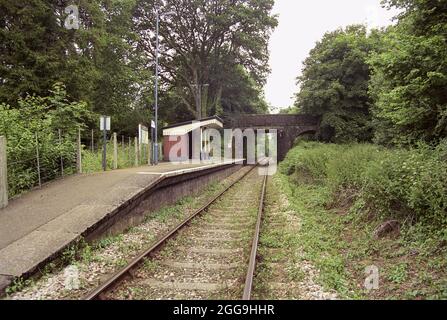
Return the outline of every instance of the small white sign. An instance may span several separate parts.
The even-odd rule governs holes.
[[[139,127],[139,140],[141,144],[144,144],[148,145],[149,143],[149,131],[147,127],[143,125],[140,124]]]
[[[110,131],[111,129],[111,117],[109,116],[101,116],[100,119],[100,130],[102,131],[107,130],[105,131]],[[105,124],[105,129],[104,127]]]
[[[155,127],[155,121],[151,120],[151,127],[155,129],[156,125]]]

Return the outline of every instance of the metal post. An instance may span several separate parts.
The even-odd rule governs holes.
[[[82,152],[81,135],[81,130],[82,129],[78,128],[77,146],[77,170],[78,174],[82,174]]]
[[[117,133],[114,133],[113,135],[114,153],[113,164],[113,168],[114,170],[118,169],[118,148],[117,137]]]
[[[129,137],[128,140],[129,140],[128,147],[128,160],[129,160],[128,164],[130,167],[131,163],[131,145],[132,147],[131,137]]]
[[[160,143],[159,146],[159,161],[163,161],[163,143]]]
[[[92,129],[91,132],[91,151],[93,154],[94,150],[94,129]]]
[[[7,171],[7,155],[6,150],[7,142],[5,137],[1,136],[0,137],[0,209],[5,208],[8,204],[8,192]]]
[[[125,138],[123,134],[122,136],[121,143],[121,147],[122,151],[121,152],[121,156],[124,162],[125,156]],[[124,163],[123,164],[125,167],[128,166]]]
[[[150,141],[149,140],[149,144],[147,146],[147,164],[150,166],[152,164],[151,155],[152,151],[151,153],[151,145],[152,145]]]
[[[140,138],[138,138],[138,151],[139,163],[143,163],[144,157],[143,148],[143,144],[140,140]]]
[[[158,166],[158,87],[159,65],[159,27],[160,17],[159,10],[157,7],[156,20],[156,66],[155,87],[155,133],[154,142],[155,144],[154,149],[154,164]]]
[[[63,178],[64,174],[64,161],[62,153],[61,154],[60,159],[61,171],[61,175]],[[62,130],[60,129],[58,129],[59,139],[59,147],[63,146],[62,145]]]
[[[151,135],[150,147],[151,153],[151,158],[150,165],[154,165],[155,161],[155,157],[154,159],[155,154],[154,149],[155,133],[155,129],[152,125],[152,120],[151,122],[151,129],[150,127]]]
[[[139,162],[138,149],[138,139],[136,136],[134,140],[135,146],[135,166],[139,166]]]
[[[105,116],[103,119],[103,154],[102,161],[103,171],[106,171],[107,169],[107,130],[107,120]]]
[[[41,179],[40,166],[40,159],[38,143],[38,137],[37,133],[35,134],[36,150],[37,165],[38,179],[39,187],[43,186],[42,185]]]

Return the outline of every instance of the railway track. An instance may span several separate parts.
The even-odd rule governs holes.
[[[236,181],[210,201],[179,224],[120,271],[84,298],[90,300],[129,299],[215,299],[250,300],[256,261],[259,235],[262,218],[267,177],[259,175],[253,166]]]

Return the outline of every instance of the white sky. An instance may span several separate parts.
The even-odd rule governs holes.
[[[298,90],[296,79],[301,72],[303,62],[310,51],[326,32],[355,23],[365,23],[370,27],[379,27],[391,24],[392,17],[396,15],[397,11],[389,11],[381,7],[380,0],[276,0],[274,13],[279,15],[279,24],[272,36],[270,42],[270,66],[272,70],[265,88],[266,99],[275,108],[285,108],[293,105],[294,100],[293,96]]]

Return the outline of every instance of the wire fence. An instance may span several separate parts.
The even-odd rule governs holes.
[[[8,141],[7,158],[8,195],[10,199],[26,191],[41,186],[46,183],[66,175],[70,175],[76,172],[76,159],[77,161],[75,137],[71,134],[62,136],[58,132],[46,133],[36,133],[31,141],[16,141],[12,136]]]
[[[116,169],[120,169],[129,168],[146,164],[150,164],[151,152],[151,145],[141,144],[135,137],[117,136],[116,151],[117,156],[115,160],[115,145],[113,135],[112,135],[107,139],[106,148],[106,169],[111,170],[115,169],[114,160],[116,163]],[[92,139],[89,144],[89,148],[85,147],[82,153],[82,165],[84,173],[88,173],[97,172],[103,170],[102,164],[103,150],[104,143],[101,141],[96,142]]]
[[[91,173],[103,171],[103,141],[99,139],[101,132],[93,130],[85,130],[81,133],[65,132],[60,129],[55,132],[36,132],[33,138],[19,141],[11,137],[7,137],[7,170],[8,198],[13,198],[36,187],[40,187],[53,180],[79,173]],[[137,138],[121,135],[115,139],[114,134],[110,134],[106,143],[106,170],[121,169],[150,164],[151,154],[151,144],[141,144]]]

